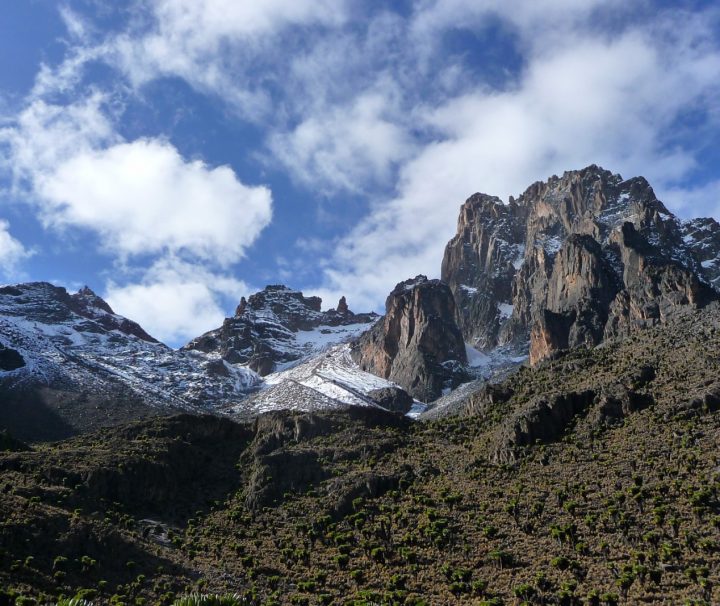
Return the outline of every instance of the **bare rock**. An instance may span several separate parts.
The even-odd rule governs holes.
[[[463,364],[467,363],[464,342],[460,330],[455,322],[456,310],[452,294],[449,288],[439,280],[429,280],[424,276],[417,277],[398,284],[386,300],[386,315],[369,331],[363,334],[353,346],[352,356],[362,369],[392,381],[400,385],[412,396],[423,401],[430,401],[439,397],[444,389],[455,387],[465,379]]]
[[[305,297],[303,293],[282,285],[270,285],[261,291],[241,300],[233,317],[225,319],[222,326],[190,341],[183,349],[190,350],[194,349],[207,353],[219,353],[223,359],[232,364],[245,364],[262,376],[272,373],[279,363],[284,363],[300,359],[308,353],[296,340],[296,334],[300,331],[310,331],[322,326],[339,326],[365,323],[369,325],[377,319],[377,314],[355,314],[348,308],[344,296],[338,306],[342,311],[337,310],[321,311],[321,299],[317,297]]]
[[[594,165],[532,184],[522,195],[504,204],[497,198],[483,194],[472,195],[461,207],[456,236],[447,245],[442,265],[442,279],[450,286],[458,306],[459,323],[465,339],[481,350],[490,350],[500,345],[529,343],[531,363],[535,363],[563,349],[596,345],[606,339],[661,322],[684,310],[702,307],[720,295],[720,225],[711,218],[681,222],[659,201],[650,185],[642,176],[626,180]]]
[[[559,439],[576,417],[590,407],[595,400],[596,394],[592,389],[581,392],[573,392],[540,398],[505,421],[498,431],[495,444],[491,454],[491,461],[498,464],[506,464],[515,462],[523,448],[539,443],[550,443]]]
[[[387,387],[372,390],[366,395],[380,406],[393,412],[397,412],[403,414],[409,412],[413,405],[414,401],[412,397],[405,391],[398,387]]]

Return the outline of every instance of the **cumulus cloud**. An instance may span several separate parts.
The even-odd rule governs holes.
[[[88,153],[95,149],[120,141],[110,117],[109,99],[106,94],[95,91],[71,104],[63,105],[49,103],[40,98],[33,99],[18,115],[14,121],[0,130],[0,143],[4,148],[3,166],[15,178],[16,184],[32,187],[36,178],[50,173],[61,163],[78,154]]]
[[[186,263],[169,256],[153,264],[138,281],[125,284],[108,283],[104,296],[115,311],[140,323],[151,335],[172,346],[179,346],[210,329],[220,326],[224,318],[228,300],[236,305],[241,296],[245,295],[251,290],[244,282],[227,275],[210,271],[204,266]]]
[[[11,235],[10,230],[10,225],[6,220],[0,219],[0,271],[6,276],[11,276],[15,275],[19,264],[33,254],[22,243]]]
[[[266,187],[247,187],[239,181],[231,168],[224,166],[212,168],[200,161],[187,161],[167,142],[143,139],[77,155],[57,166],[54,171],[39,178],[36,188],[45,205],[45,222],[50,225],[87,227],[101,234],[105,247],[122,255],[135,255],[145,253],[189,253],[198,258],[226,263],[237,261],[271,219],[271,193]]]
[[[74,104],[59,107],[37,99],[19,115],[16,124],[0,132],[7,151],[6,163],[20,187],[25,187],[35,199],[44,226],[54,228],[86,228],[100,235],[105,249],[121,257],[144,254],[184,253],[197,258],[227,264],[239,260],[272,218],[272,196],[268,187],[244,185],[229,166],[210,167],[200,160],[185,160],[168,140],[140,139],[127,143],[117,134],[108,115],[106,97],[97,93]]]

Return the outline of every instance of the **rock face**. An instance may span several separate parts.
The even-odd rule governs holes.
[[[378,317],[375,313],[354,314],[349,308],[343,296],[336,310],[321,312],[321,299],[317,297],[306,297],[300,292],[282,285],[271,285],[246,299],[242,298],[234,316],[225,320],[220,328],[208,332],[193,340],[185,346],[183,350],[197,350],[207,353],[217,353],[230,364],[245,364],[262,376],[277,370],[279,365],[297,360],[307,355],[325,342],[336,342],[367,329]]]
[[[565,394],[554,394],[530,403],[526,408],[516,413],[501,425],[491,457],[493,463],[513,463],[516,459],[516,453],[518,449],[538,443],[549,443],[557,440],[563,433],[576,416],[588,409],[594,401],[596,394],[590,390]]]
[[[657,198],[647,181],[641,177],[626,180],[594,165],[531,185],[517,200],[511,198],[507,205],[491,195],[475,194],[461,207],[457,234],[447,245],[442,265],[442,279],[450,286],[458,306],[459,322],[465,339],[484,351],[506,344],[529,343],[531,364],[545,358],[562,348],[599,344],[603,339],[661,322],[682,309],[702,307],[718,297],[720,285],[720,225],[712,219],[695,219],[684,223],[671,214]]]
[[[463,366],[467,361],[464,343],[461,332],[455,321],[456,309],[452,294],[447,286],[439,280],[429,280],[424,276],[417,277],[398,284],[386,299],[386,314],[371,330],[361,336],[353,345],[352,356],[362,369],[399,384],[412,396],[423,401],[430,401],[439,397],[444,389],[456,387],[465,378]]]

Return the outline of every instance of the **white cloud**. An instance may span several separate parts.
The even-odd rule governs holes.
[[[18,265],[23,261],[32,255],[32,252],[26,249],[21,242],[12,236],[9,230],[10,226],[6,220],[0,219],[0,270],[6,276],[11,276],[15,275]]]
[[[35,200],[42,223],[51,228],[79,227],[92,230],[102,238],[104,248],[124,258],[139,254],[182,253],[208,261],[226,264],[239,260],[272,218],[272,198],[270,190],[263,186],[248,186],[242,183],[229,166],[211,167],[199,160],[185,160],[169,142],[157,139],[140,139],[126,143],[115,131],[105,96],[95,93],[88,98],[66,106],[57,106],[37,99],[19,115],[15,124],[0,131],[0,140],[6,148],[6,167],[15,178],[16,187],[24,189],[27,198]]]
[[[169,76],[181,77],[197,89],[219,95],[244,115],[254,118],[267,114],[271,106],[270,95],[247,73],[264,62],[266,57],[286,42],[277,36],[293,26],[337,26],[347,18],[346,2],[342,0],[265,0],[261,2],[228,2],[224,0],[154,0],[149,2],[151,27],[144,32],[130,31],[102,44],[102,53],[109,62],[115,65],[138,87],[158,77]]]
[[[279,160],[299,179],[307,185],[335,190],[366,191],[373,186],[387,181],[394,166],[409,156],[413,149],[413,144],[393,109],[388,107],[388,97],[379,93],[372,92],[361,96],[347,107],[334,108],[330,111],[320,111],[307,118],[289,133],[277,132],[269,138],[269,146],[275,161]]]
[[[658,195],[668,207],[672,209],[685,219],[701,216],[712,216],[716,218],[720,218],[720,180],[714,180],[697,187],[666,187],[659,191]]]
[[[122,285],[111,282],[107,285],[104,297],[116,312],[136,321],[154,337],[173,346],[179,346],[210,329],[220,326],[226,315],[223,299],[227,299],[236,303],[251,290],[245,283],[230,276],[214,273],[201,266],[181,262],[175,258],[169,257],[156,262],[145,274],[139,282]]]
[[[51,104],[39,99],[33,100],[17,117],[14,123],[0,130],[0,142],[5,148],[4,167],[18,180],[28,182],[31,187],[35,179],[52,171],[61,163],[76,155],[88,153],[97,148],[114,143],[120,140],[108,115],[108,97],[96,91],[72,104],[64,105]]]
[[[272,196],[266,187],[247,187],[239,181],[231,168],[223,166],[212,169],[199,160],[187,162],[170,143],[151,139],[145,139],[115,145],[106,149],[81,153],[60,164],[51,172],[40,177],[36,184],[36,190],[44,201],[46,224],[53,226],[78,226],[92,229],[102,236],[105,247],[122,255],[134,255],[146,253],[189,253],[197,258],[228,263],[239,260],[271,219]]]
[[[516,29],[521,41],[527,48],[534,47],[539,50],[550,48],[551,43],[561,43],[567,35],[578,27],[587,28],[587,22],[599,8],[605,11],[613,11],[616,18],[622,15],[623,9],[628,10],[643,4],[643,0],[564,0],[484,0],[480,2],[473,0],[421,0],[414,14],[411,27],[413,37],[423,42],[424,46],[433,45],[438,35],[453,28],[466,29],[475,29],[486,24],[489,18],[498,18]]]
[[[330,0],[272,0],[256,3],[215,0],[143,0],[150,20],[132,20],[125,32],[91,46],[89,28],[68,11],[64,18],[78,44],[61,67],[41,71],[34,96],[76,88],[88,60],[108,61],[137,88],[164,75],[180,77],[199,90],[217,95],[266,132],[272,156],[310,190],[334,194],[344,191],[371,195],[372,213],[333,247],[336,253],[328,262],[322,291],[333,300],[346,293],[358,309],[374,307],[397,281],[420,272],[437,275],[444,244],[453,233],[459,204],[476,189],[499,195],[517,194],[532,181],[595,162],[627,175],[644,174],[668,200],[694,200],[708,208],[714,189],[678,190],[676,182],[687,179],[698,163],[697,146],[682,136],[681,116],[690,111],[711,112],[717,99],[720,68],[716,35],[710,13],[661,12],[641,21],[625,18],[640,7],[649,16],[647,1],[557,0],[419,0],[413,3],[410,19],[353,4],[352,15],[372,18],[352,20],[349,3]],[[126,143],[112,129],[108,99],[98,95],[62,110],[43,101],[34,101],[11,136],[14,162],[42,196],[48,225],[81,225],[96,230],[119,254],[167,253],[229,263],[239,258],[270,218],[270,192],[241,184],[228,167],[215,168],[184,158],[166,141],[148,138]],[[443,46],[453,29],[479,34],[499,18],[505,27],[506,52],[521,56],[501,86],[492,89],[483,70],[504,65],[504,57],[448,57]],[[178,280],[149,279],[136,286],[138,295]],[[199,288],[194,298],[211,310],[210,299]]]

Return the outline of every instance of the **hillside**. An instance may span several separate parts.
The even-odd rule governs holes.
[[[208,417],[181,416],[146,421],[22,452],[14,441],[0,458],[2,474],[0,582],[7,593],[38,597],[80,592],[100,603],[170,603],[174,595],[189,591],[241,593],[249,604],[556,604],[717,603],[720,562],[720,476],[717,453],[720,442],[720,310],[714,303],[702,311],[689,309],[663,324],[593,349],[579,348],[518,372],[506,381],[470,396],[456,415],[429,422],[415,422],[369,407],[313,413],[273,412],[248,425]]]

